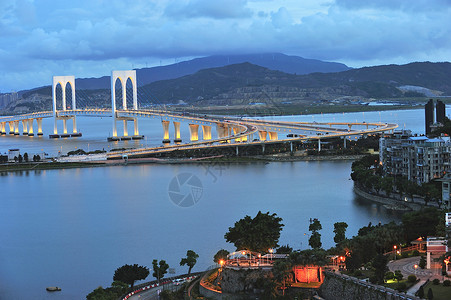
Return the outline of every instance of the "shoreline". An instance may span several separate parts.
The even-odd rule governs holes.
[[[354,184],[353,191],[359,196],[367,200],[381,204],[387,209],[397,211],[399,212],[418,211],[425,207],[426,205],[408,201],[404,201],[389,197],[385,197],[377,195],[367,193],[367,192],[361,189]],[[428,207],[433,207],[435,206],[428,205]]]
[[[90,168],[95,167],[118,166],[150,164],[193,164],[244,163],[259,163],[282,162],[315,161],[327,161],[356,160],[366,155],[364,154],[356,155],[333,155],[297,156],[283,155],[285,156],[276,155],[237,157],[213,156],[212,157],[175,159],[144,158],[128,159],[127,161],[121,160],[73,161],[75,162],[36,162],[18,163],[4,164],[0,165],[0,173],[4,173],[26,171],[57,170],[75,168]]]

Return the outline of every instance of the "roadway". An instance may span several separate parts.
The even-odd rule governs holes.
[[[139,117],[152,118],[158,117],[162,120],[187,121],[201,125],[206,125],[210,126],[222,124],[224,127],[237,129],[235,134],[224,136],[209,140],[201,140],[179,145],[170,145],[162,147],[146,148],[125,151],[107,154],[108,158],[118,158],[124,155],[138,155],[186,149],[195,149],[211,147],[215,144],[228,143],[242,139],[247,139],[247,144],[258,144],[300,141],[318,140],[334,138],[344,138],[353,136],[357,136],[394,130],[398,126],[397,124],[356,122],[354,123],[340,123],[294,122],[263,120],[243,118],[210,116],[178,113],[160,110],[116,110],[116,118],[135,118]],[[76,110],[55,111],[48,111],[12,116],[0,117],[0,123],[4,124],[15,121],[33,119],[54,117],[58,118],[72,116],[112,117],[112,111],[109,109],[74,109]],[[274,132],[278,134],[288,135],[281,140],[275,139],[267,141],[258,139],[258,141],[253,140],[253,135],[260,132]]]

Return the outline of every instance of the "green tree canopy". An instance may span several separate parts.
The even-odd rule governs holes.
[[[281,254],[289,254],[293,252],[293,248],[291,247],[287,244],[288,245],[283,245],[276,249],[276,253]]]
[[[142,280],[146,278],[149,274],[149,270],[148,268],[143,266],[139,266],[136,264],[132,265],[125,265],[121,267],[116,270],[114,275],[113,278],[114,281],[120,281],[129,284],[132,288],[133,286],[135,281],[138,280]]]
[[[320,222],[317,218],[312,219],[310,220],[309,231],[313,232],[312,233],[309,239],[309,244],[313,249],[317,249],[321,248],[322,244],[321,239],[321,235],[318,231],[322,229],[322,226]]]
[[[221,259],[225,261],[226,259],[227,261],[227,256],[230,252],[224,249],[222,249],[218,251],[214,256],[214,262],[219,264]]]
[[[434,236],[436,233],[436,229],[439,222],[442,222],[441,216],[442,216],[440,211],[434,208],[425,208],[424,210],[406,213],[402,216],[402,223],[405,235],[406,240],[410,242],[420,237]]]
[[[158,262],[155,258],[152,262],[153,269],[153,273],[152,276],[156,278],[159,282],[162,279],[167,272],[169,268],[169,266],[166,262],[165,260],[161,260]]]
[[[185,258],[182,258],[180,262],[180,266],[182,266],[186,265],[189,267],[188,274],[188,275],[190,274],[192,269],[196,263],[199,256],[197,253],[191,250],[188,250]]]
[[[372,262],[372,265],[375,270],[375,275],[377,279],[378,283],[380,283],[380,284],[384,282],[384,277],[388,269],[387,266],[388,258],[382,254],[377,254],[374,258]]]
[[[335,235],[334,237],[334,241],[337,245],[342,242],[346,239],[345,233],[348,226],[348,224],[344,222],[336,222],[334,225],[334,231]]]
[[[278,247],[278,241],[280,237],[280,233],[284,225],[280,222],[283,220],[275,214],[263,213],[260,210],[257,215],[253,219],[249,216],[246,216],[235,223],[234,227],[229,227],[229,231],[224,236],[227,242],[233,243],[238,250],[242,249],[259,252],[266,252],[271,248]]]

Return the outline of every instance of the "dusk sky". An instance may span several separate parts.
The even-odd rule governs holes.
[[[353,67],[395,63],[402,64],[417,61],[451,61],[451,0],[278,0],[135,0],[131,1],[101,0],[0,0],[0,93],[22,90],[51,84],[52,75],[74,75],[78,78],[107,76],[114,70],[124,70],[171,63],[192,58],[217,54],[232,54],[277,52],[309,58],[341,62]]]

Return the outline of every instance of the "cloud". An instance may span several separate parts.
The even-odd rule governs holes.
[[[266,0],[160,0],[156,1],[140,0],[129,1],[105,0],[53,1],[2,0],[0,6],[0,90],[28,88],[49,83],[50,74],[71,74],[81,77],[103,76],[113,69],[126,68],[156,64],[160,61],[219,54],[279,52],[311,58],[349,63],[354,67],[376,63],[404,63],[423,60],[438,61],[450,60],[451,54],[451,8],[450,1],[442,0],[433,1],[419,0],[407,2],[399,0],[377,0],[362,1],[340,0],[307,1],[291,0],[272,1]]]
[[[216,19],[243,18],[250,17],[252,14],[250,10],[246,7],[248,1],[244,0],[217,0],[213,1],[209,0],[180,0],[176,1],[171,1],[165,10],[165,15],[172,18],[195,18],[204,17]]]

